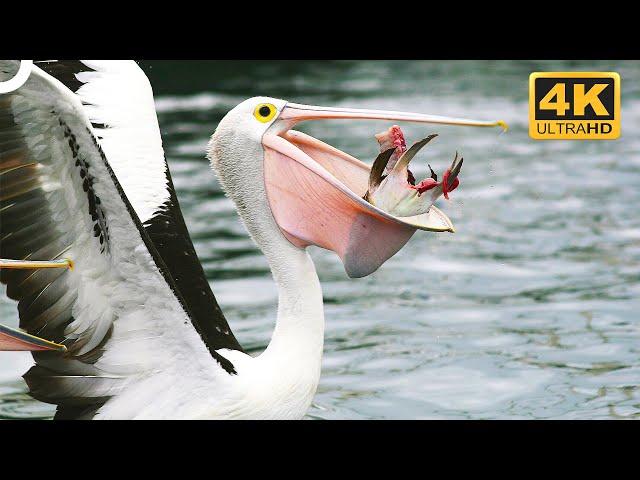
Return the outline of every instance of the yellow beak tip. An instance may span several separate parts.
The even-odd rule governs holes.
[[[502,127],[503,131],[503,133],[505,133],[509,130],[509,126],[508,125],[505,121],[501,120],[496,122],[498,126]]]

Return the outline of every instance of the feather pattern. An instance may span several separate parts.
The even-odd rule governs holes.
[[[187,381],[193,377],[212,385],[235,371],[231,362],[206,346],[199,335],[187,306],[166,265],[147,234],[117,179],[78,97],[56,79],[36,67],[27,82],[18,90],[0,97],[0,187],[0,251],[4,257],[19,259],[44,259],[72,258],[75,265],[73,270],[1,270],[0,280],[7,285],[7,294],[19,302],[20,327],[30,333],[65,344],[68,353],[50,352],[33,353],[36,364],[25,376],[32,393],[38,399],[58,405],[58,418],[88,418],[100,415],[116,393],[126,402],[125,392],[133,392],[142,382],[157,381],[157,372]],[[16,61],[0,61],[0,78],[18,67]]]
[[[149,80],[135,61],[63,60],[36,61],[39,67],[60,81],[79,98],[90,120],[98,142],[105,153],[114,172],[154,245],[166,265],[191,313],[194,324],[211,351],[223,348],[243,351],[232,332],[215,298],[193,245],[181,212],[167,163],[165,159],[152,90]]]

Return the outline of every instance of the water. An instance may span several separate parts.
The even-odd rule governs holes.
[[[505,135],[483,129],[411,126],[405,128],[409,142],[434,131],[442,135],[425,149],[413,168],[420,179],[427,175],[427,159],[439,173],[450,163],[456,148],[466,157],[459,189],[440,205],[458,227],[456,235],[417,233],[403,250],[367,279],[348,280],[336,255],[315,248],[312,252],[324,290],[327,332],[322,379],[309,417],[326,419],[445,418],[640,418],[640,321],[637,315],[640,304],[640,138],[640,63],[634,62],[250,62],[147,62],[143,64],[155,88],[164,143],[186,220],[216,295],[240,341],[253,352],[265,348],[274,325],[277,294],[264,259],[245,234],[231,203],[221,193],[203,154],[209,136],[227,110],[248,96],[264,94],[306,103],[405,110],[446,115],[506,120],[512,129]],[[541,142],[528,139],[528,74],[537,70],[618,71],[622,77],[623,138],[612,142]],[[0,353],[0,418],[50,418],[52,407],[29,399],[19,376],[29,367],[29,355]],[[389,125],[383,122],[334,122],[308,124],[301,129],[364,160],[376,158],[376,144],[371,136]],[[15,306],[0,296],[0,322],[15,326]]]

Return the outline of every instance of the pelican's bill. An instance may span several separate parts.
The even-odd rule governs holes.
[[[11,328],[0,324],[0,351],[59,351],[65,352],[67,349],[64,345],[52,342],[16,329]]]
[[[54,268],[66,268],[73,269],[73,262],[69,259],[64,259],[47,261],[31,260],[22,260],[6,259],[0,258],[0,269],[31,269]]]

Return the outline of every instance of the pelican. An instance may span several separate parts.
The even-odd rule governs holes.
[[[21,329],[0,327],[0,350],[27,350],[33,353],[34,364],[24,376],[33,398],[56,405],[55,419],[300,419],[307,413],[319,383],[324,334],[322,289],[307,247],[313,245],[332,250],[340,257],[350,278],[370,275],[405,244],[415,231],[453,232],[451,221],[436,207],[413,217],[395,217],[365,200],[371,167],[355,158],[293,128],[300,122],[324,119],[368,119],[484,127],[501,126],[502,122],[468,120],[413,113],[310,106],[267,97],[254,97],[239,104],[222,119],[209,142],[207,156],[222,187],[233,203],[251,238],[266,257],[279,292],[276,324],[268,347],[256,357],[246,354],[236,339],[209,286],[186,227],[163,152],[151,85],[135,61],[36,61],[27,82],[15,91],[0,96],[0,257],[0,276],[8,297],[17,301]],[[19,61],[0,61],[0,80],[18,71]]]

